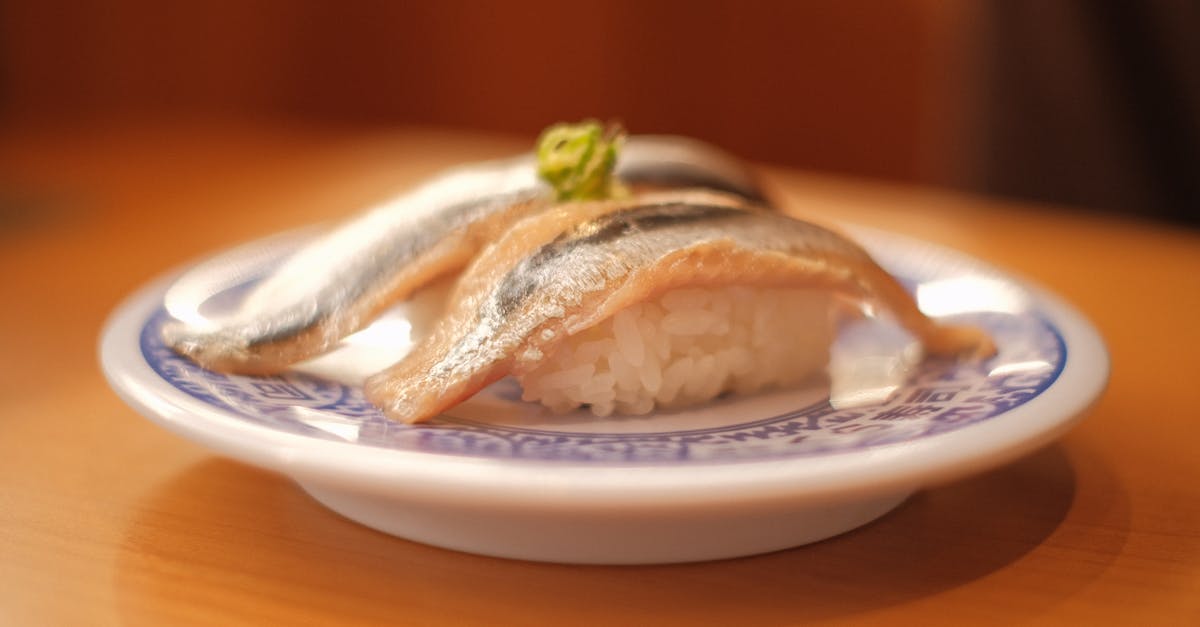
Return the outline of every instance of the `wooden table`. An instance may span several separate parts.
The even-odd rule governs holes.
[[[1197,233],[1033,204],[1002,203],[958,194],[769,169],[769,181],[802,212],[882,227],[946,244],[995,262],[1059,292],[1091,317],[1109,343],[1114,365],[1110,388],[1084,422],[1058,443],[998,470],[922,493],[884,519],[850,534],[805,548],[716,563],[644,567],[578,567],[508,561],[451,552],[389,537],[339,518],[312,501],[284,478],[222,459],[147,422],[115,398],[98,371],[95,346],[102,321],[117,301],[156,274],[207,252],[285,228],[334,217],[454,162],[503,154],[522,148],[513,138],[401,129],[382,132],[189,125],[98,130],[8,133],[0,148],[0,267],[8,299],[0,310],[0,625],[509,624],[791,624],[809,621],[854,624],[1200,624],[1200,419],[1196,354],[1200,347],[1200,237]]]

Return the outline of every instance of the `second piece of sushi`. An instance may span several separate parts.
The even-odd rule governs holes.
[[[367,396],[391,418],[409,423],[427,420],[505,375],[515,375],[528,398],[560,411],[588,405],[595,414],[634,413],[707,401],[724,392],[748,393],[767,387],[793,384],[819,371],[827,361],[833,331],[828,314],[833,299],[849,299],[885,311],[919,340],[928,354],[981,357],[995,352],[990,339],[976,328],[940,325],[920,312],[910,295],[859,246],[829,229],[760,209],[740,198],[710,192],[686,191],[646,195],[623,200],[565,204],[520,222],[480,254],[462,276],[435,331],[399,363],[367,380]]]

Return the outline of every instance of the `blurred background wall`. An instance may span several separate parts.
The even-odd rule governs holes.
[[[435,125],[532,134],[549,122],[590,117],[621,120],[635,132],[677,132],[705,138],[752,159],[850,175],[935,184],[1193,223],[1200,203],[1200,88],[1197,3],[1181,0],[1147,2],[867,0],[772,2],[665,2],[629,0],[416,1],[220,0],[175,3],[150,0],[6,0],[0,4],[0,125],[9,128],[134,125],[199,120],[360,126]]]

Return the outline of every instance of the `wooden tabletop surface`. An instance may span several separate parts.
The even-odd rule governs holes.
[[[637,567],[581,567],[499,560],[428,547],[362,528],[322,508],[285,478],[219,457],[140,418],[110,391],[97,366],[96,342],[104,318],[120,299],[154,276],[208,252],[287,228],[337,217],[452,163],[510,153],[523,146],[512,138],[417,130],[362,131],[187,125],[98,130],[10,132],[0,138],[0,270],[7,296],[0,310],[0,625],[682,624],[1200,624],[1200,323],[1200,233],[1048,206],[1000,202],[956,194],[766,168],[767,179],[798,212],[881,227],[954,247],[1014,271],[1061,294],[1089,316],[1108,342],[1113,364],[1109,389],[1083,422],[1059,442],[1000,469],[920,493],[891,514],[866,527],[819,544],[767,555],[712,563]]]

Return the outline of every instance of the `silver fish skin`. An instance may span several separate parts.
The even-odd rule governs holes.
[[[881,306],[918,337],[932,354],[989,353],[991,341],[974,329],[938,325],[920,312],[910,295],[857,244],[823,227],[748,205],[741,199],[704,192],[665,193],[627,201],[543,214],[544,221],[561,220],[565,227],[556,233],[524,220],[478,258],[461,277],[447,312],[436,332],[396,365],[366,381],[367,397],[393,419],[408,423],[426,420],[505,375],[526,372],[552,354],[557,341],[600,323],[621,309],[669,289],[697,285],[757,285],[824,288]],[[535,240],[540,227],[542,245],[523,249],[522,240]]]
[[[346,336],[366,326],[386,308],[429,283],[466,265],[476,252],[518,218],[552,205],[552,190],[537,177],[534,156],[523,156],[459,167],[446,172],[411,191],[367,211],[300,249],[250,291],[235,313],[203,325],[174,321],[163,326],[163,337],[170,347],[205,367],[220,371],[256,374],[279,372],[295,362],[327,352]],[[671,136],[632,136],[627,141],[616,169],[617,177],[632,185],[677,187],[699,185],[724,190],[757,200],[765,197],[750,171],[733,156],[697,140]]]
[[[754,173],[743,161],[725,151],[699,140],[687,137],[664,135],[639,135],[630,138],[622,151],[615,170],[616,176],[625,183],[635,186],[656,187],[667,189],[691,188],[706,189],[732,194],[762,206],[771,206],[771,202]]]

